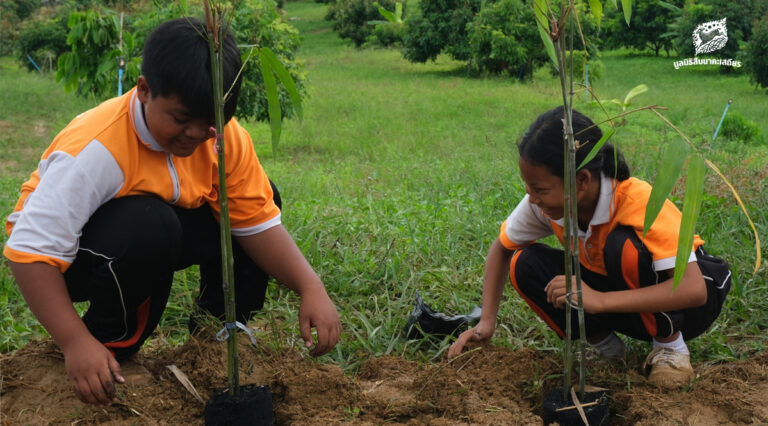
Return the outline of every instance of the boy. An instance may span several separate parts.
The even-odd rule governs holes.
[[[214,121],[209,53],[202,23],[184,17],[160,25],[146,41],[141,75],[134,89],[78,116],[55,138],[29,180],[22,187],[21,196],[5,227],[10,236],[4,249],[21,292],[33,312],[64,353],[67,373],[79,398],[86,403],[107,404],[115,400],[114,381],[123,382],[118,363],[136,353],[155,328],[166,305],[174,271],[196,264],[200,265],[201,289],[196,304],[221,319],[224,314],[218,217],[218,185],[217,158],[210,129]],[[311,326],[317,329],[317,343],[310,353],[316,357],[328,352],[338,341],[341,327],[336,310],[322,283],[280,222],[279,197],[260,165],[247,132],[233,118],[239,92],[241,59],[231,32],[224,39],[224,88],[233,87],[224,109],[227,124],[224,129],[229,206],[232,227],[238,321],[247,322],[251,312],[262,307],[268,274],[301,296],[299,316],[301,334],[307,347],[312,346]],[[72,301],[91,301],[81,321],[72,305]],[[190,330],[196,330],[195,315],[190,317]]]

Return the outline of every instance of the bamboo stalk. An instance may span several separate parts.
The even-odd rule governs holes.
[[[222,25],[221,10],[215,7],[211,8],[208,0],[205,3],[207,24],[209,32],[208,38],[211,60],[211,72],[213,87],[216,141],[218,156],[219,198],[220,214],[220,233],[222,272],[222,286],[224,294],[225,314],[225,321],[227,325],[236,323],[236,311],[234,281],[234,265],[228,204],[226,180],[226,169],[225,146],[223,134],[224,121],[223,80],[223,67],[221,43],[224,38],[224,29]],[[239,378],[236,328],[228,329],[227,351],[228,393],[233,396],[239,394]]]

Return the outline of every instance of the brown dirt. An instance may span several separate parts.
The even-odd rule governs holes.
[[[355,376],[348,376],[336,365],[313,361],[297,350],[270,351],[249,346],[247,340],[240,340],[240,382],[268,385],[272,391],[276,424],[320,425],[346,423],[369,425],[386,423],[418,425],[514,425],[541,424],[539,413],[543,392],[558,385],[559,359],[530,349],[516,351],[490,346],[477,348],[451,361],[435,365],[389,356],[370,358]],[[121,401],[105,408],[87,406],[76,399],[66,378],[62,355],[50,341],[35,341],[13,353],[0,357],[0,424],[87,424],[130,425],[202,424],[203,406],[175,378],[165,366],[173,364],[186,373],[205,401],[226,383],[225,344],[193,339],[183,346],[142,352],[132,361],[147,368],[151,374],[133,378],[120,388]],[[633,359],[619,368],[601,364],[590,365],[590,381],[608,388],[612,399],[611,424],[659,425],[672,424],[716,425],[725,424],[767,424],[768,417],[768,354],[761,354],[744,361],[714,366],[697,365],[698,378],[689,389],[682,391],[664,391],[648,386],[637,372],[641,360]]]

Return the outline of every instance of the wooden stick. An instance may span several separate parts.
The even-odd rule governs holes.
[[[564,407],[554,410],[557,412],[563,411],[576,408],[576,405],[572,405],[572,406]],[[590,406],[597,405],[599,401],[594,401],[592,402],[579,405],[582,407],[586,407]]]

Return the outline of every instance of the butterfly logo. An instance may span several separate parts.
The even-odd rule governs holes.
[[[693,42],[696,54],[713,52],[724,47],[728,40],[726,21],[727,17],[720,20],[707,22],[697,25],[692,34]]]

